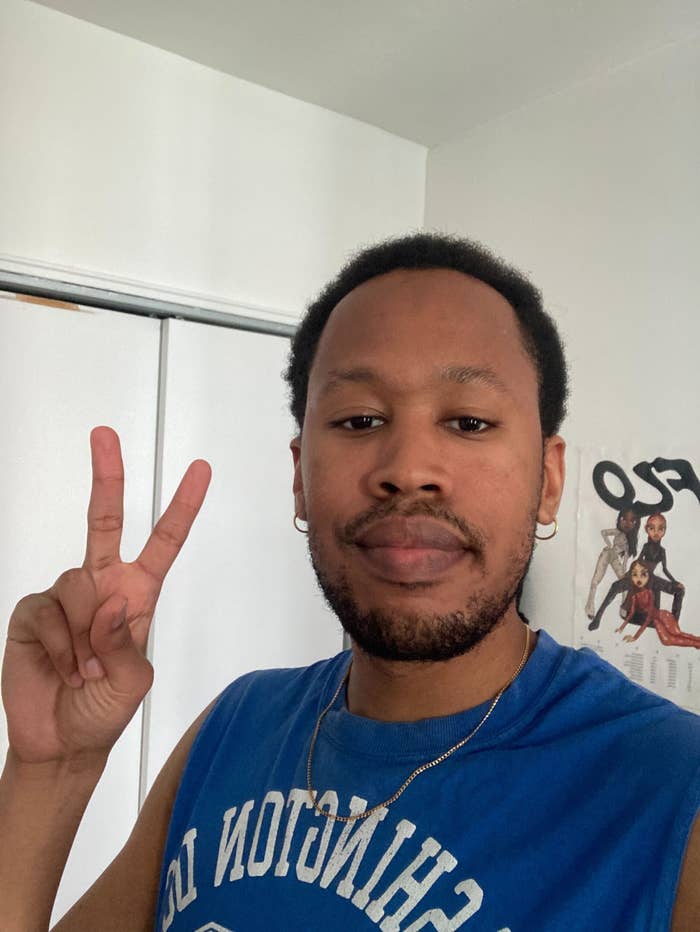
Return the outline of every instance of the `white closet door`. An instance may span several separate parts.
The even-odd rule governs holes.
[[[167,377],[164,398],[163,504],[167,503],[188,463],[200,457],[209,461],[214,471],[208,496],[181,555],[179,572],[165,583],[155,618],[153,653],[155,683],[151,694],[147,769],[149,786],[185,728],[230,681],[251,669],[304,665],[342,650],[341,626],[322,600],[307,553],[305,537],[293,529],[292,460],[288,445],[295,431],[287,408],[285,385],[281,377],[289,347],[288,339],[173,320],[167,322]]]
[[[89,437],[90,428],[105,423],[115,428],[121,437],[126,474],[125,517],[122,557],[133,560],[150,532],[153,498],[160,322],[128,315],[85,308],[70,310],[0,297],[0,303],[0,433],[0,513],[3,519],[0,540],[0,634],[4,645],[8,617],[21,596],[47,588],[63,570],[82,564],[91,473]],[[141,721],[138,713],[117,745],[79,831],[58,894],[53,920],[57,920],[105,868],[125,841],[137,814]],[[4,716],[0,716],[0,760],[5,758],[7,736]]]

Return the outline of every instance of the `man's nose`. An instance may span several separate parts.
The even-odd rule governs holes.
[[[413,421],[408,423],[388,425],[376,447],[376,459],[367,476],[370,494],[380,498],[397,494],[410,495],[421,491],[447,497],[453,491],[449,471],[449,464],[446,460],[444,444],[440,442],[439,427],[418,428]]]

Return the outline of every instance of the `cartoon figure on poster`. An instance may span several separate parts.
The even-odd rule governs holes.
[[[653,577],[653,565],[641,559],[635,559],[630,567],[629,578],[630,587],[625,603],[625,619],[615,633],[621,633],[630,622],[639,625],[639,630],[634,634],[625,635],[623,640],[627,642],[637,641],[645,630],[650,627],[654,628],[660,642],[666,646],[700,648],[700,637],[682,631],[673,613],[656,607],[656,595],[650,584]]]
[[[634,491],[625,473],[612,461],[600,461],[593,469],[593,484],[600,498],[609,505],[622,503],[620,499],[611,495],[605,483],[606,473],[615,474],[624,485],[623,507],[618,510],[615,528],[602,529],[601,534],[605,543],[596,563],[585,606],[589,632],[598,629],[606,610],[618,595],[623,596],[619,611],[623,622],[614,632],[621,633],[630,623],[639,627],[638,632],[623,636],[626,642],[637,641],[647,628],[655,629],[660,642],[666,646],[683,647],[700,647],[700,637],[681,630],[679,624],[686,587],[672,575],[668,567],[666,550],[661,542],[668,530],[667,512],[673,507],[673,496],[655,474],[654,469],[675,469],[680,479],[667,481],[672,488],[693,491],[700,502],[700,484],[689,462],[684,460],[664,460],[659,458],[652,463],[638,463],[633,471],[661,492],[661,500],[655,506],[634,500]],[[616,577],[596,611],[595,605],[596,592],[610,567]],[[637,557],[638,535],[644,514],[646,518],[644,526],[647,539]],[[672,596],[672,605],[670,611],[661,608],[661,593]],[[655,572],[660,563],[663,578]],[[635,558],[627,568],[629,558]]]
[[[605,545],[598,558],[591,582],[585,609],[587,615],[592,621],[596,614],[594,601],[597,588],[605,576],[608,566],[612,569],[617,577],[618,581],[625,577],[629,556],[636,556],[640,518],[639,514],[632,508],[622,509],[618,514],[615,528],[603,529],[601,532]]]
[[[613,460],[595,449],[581,450],[577,526],[578,548],[575,579],[576,596],[573,614],[574,641],[577,647],[591,650],[646,688],[690,710],[700,711],[700,589],[696,569],[700,560],[699,510],[700,500],[700,445],[692,456],[644,458],[643,450],[630,450]]]
[[[650,569],[649,588],[654,598],[655,609],[660,609],[660,594],[664,592],[673,596],[672,615],[679,621],[685,591],[685,587],[670,574],[667,565],[665,548],[660,544],[667,531],[667,520],[663,514],[656,512],[648,517],[645,526],[647,540],[639,555],[639,560],[644,562]],[[606,609],[618,594],[631,592],[632,586],[630,572],[619,573],[615,567],[618,578],[610,587],[598,610],[594,611],[593,601],[595,590],[594,583],[601,580],[596,575],[603,556],[604,550],[596,567],[586,608],[586,613],[590,620],[589,630],[598,629]],[[637,514],[632,508],[625,512],[621,512],[618,524],[622,521],[622,527],[630,526],[632,514]],[[630,545],[628,553],[632,556],[636,556],[636,532],[629,536]],[[666,579],[653,574],[660,562]],[[622,618],[627,617],[626,599],[620,611]],[[637,529],[639,525],[639,514],[637,518]],[[628,520],[625,525],[625,514]],[[611,533],[603,531],[603,535]]]

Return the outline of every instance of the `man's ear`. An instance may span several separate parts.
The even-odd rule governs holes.
[[[301,465],[301,437],[298,436],[292,439],[289,446],[292,454],[294,467],[293,488],[295,511],[296,515],[302,520],[307,521]]]
[[[563,491],[565,476],[565,454],[566,444],[562,437],[554,435],[545,439],[543,462],[543,478],[537,517],[538,524],[547,525],[551,524],[556,518]]]

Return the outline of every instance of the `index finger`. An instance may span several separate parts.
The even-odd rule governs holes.
[[[211,466],[202,459],[191,462],[168,507],[157,523],[136,562],[152,576],[162,582],[185,541],[204,500],[211,478]]]
[[[123,522],[124,471],[119,438],[115,431],[108,427],[103,426],[92,429],[90,436],[92,467],[92,486],[87,518],[88,524],[85,565],[92,569],[99,570],[120,559],[120,546]]]

